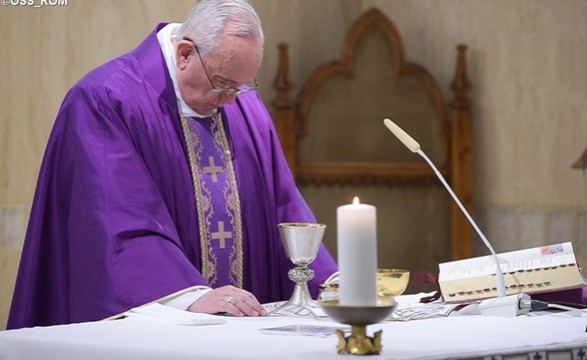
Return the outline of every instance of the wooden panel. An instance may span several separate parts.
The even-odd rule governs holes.
[[[456,74],[451,87],[457,96],[451,103],[445,101],[435,80],[422,66],[405,60],[400,36],[392,22],[375,7],[362,15],[352,24],[345,38],[341,57],[317,67],[305,82],[297,99],[292,99],[286,43],[280,46],[279,70],[274,85],[279,94],[275,100],[277,129],[287,158],[301,190],[320,221],[330,225],[324,241],[336,255],[336,207],[350,202],[355,194],[378,208],[379,267],[406,267],[412,271],[436,271],[439,262],[472,255],[472,228],[429,167],[420,157],[408,151],[382,124],[384,117],[390,117],[419,141],[427,155],[433,160],[468,209],[472,208],[472,143],[470,105],[467,95],[470,85],[466,75],[465,46],[459,48]],[[446,121],[450,104],[451,111],[451,125]]]
[[[419,139],[426,146],[432,157],[441,164],[448,164],[448,141],[446,115],[447,111],[439,87],[425,69],[416,64],[405,61],[400,37],[394,25],[378,9],[371,9],[357,19],[347,33],[341,58],[322,65],[313,72],[303,86],[297,104],[300,131],[297,141],[298,146],[297,173],[301,182],[334,182],[340,180],[335,176],[326,177],[305,172],[308,168],[328,168],[335,174],[344,174],[354,182],[363,184],[402,181],[410,174],[411,166],[422,166],[421,160],[410,153],[386,131],[382,123],[384,118],[391,117]],[[353,166],[357,162],[371,163],[368,167]],[[381,168],[394,168],[400,171],[380,172]],[[409,172],[402,174],[402,168]],[[414,181],[421,179],[415,176]],[[305,165],[311,163],[311,167]]]

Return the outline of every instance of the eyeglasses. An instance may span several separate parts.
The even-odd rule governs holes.
[[[258,88],[258,83],[255,77],[253,81],[247,84],[244,84],[238,87],[227,85],[222,84],[218,84],[218,82],[233,83],[237,82],[227,79],[223,78],[217,75],[216,74],[214,78],[210,77],[198,48],[194,41],[187,37],[183,37],[183,39],[192,43],[199,58],[203,69],[205,74],[208,79],[214,93],[218,94],[227,95],[238,95],[254,90]]]

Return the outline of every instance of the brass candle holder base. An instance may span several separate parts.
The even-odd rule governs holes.
[[[335,321],[351,326],[351,336],[344,337],[344,331],[338,330],[336,333],[339,339],[336,351],[340,354],[365,355],[378,355],[382,348],[381,340],[382,330],[375,332],[373,337],[367,336],[366,329],[367,325],[375,324],[388,317],[397,305],[392,297],[384,299],[379,298],[376,306],[342,306],[338,305],[338,300],[320,301],[319,303],[327,315]]]

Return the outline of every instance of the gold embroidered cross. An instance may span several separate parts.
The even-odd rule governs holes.
[[[226,245],[226,239],[232,239],[232,232],[226,231],[224,229],[224,222],[219,220],[218,225],[218,231],[211,234],[212,238],[212,240],[219,240],[221,249],[224,249]]]
[[[218,173],[223,171],[223,168],[220,166],[216,166],[215,163],[213,155],[208,157],[209,163],[210,165],[203,168],[203,172],[206,173],[210,173],[212,176],[212,182],[215,183],[218,181],[217,175]]]

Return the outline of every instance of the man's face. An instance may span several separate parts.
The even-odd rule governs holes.
[[[202,58],[196,49],[197,43],[187,40],[182,40],[177,43],[177,65],[178,69],[177,78],[179,89],[186,104],[200,114],[207,115],[213,112],[219,107],[227,103],[233,103],[236,98],[236,92],[228,89],[237,90],[241,85],[251,83],[262,62],[263,50],[262,44],[252,39],[231,36],[226,36],[220,40],[222,45],[218,52],[205,54]],[[218,92],[218,89],[227,89],[228,91]]]

